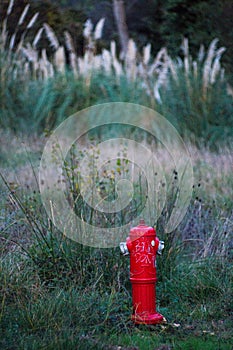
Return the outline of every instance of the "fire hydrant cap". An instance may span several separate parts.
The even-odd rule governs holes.
[[[132,241],[133,241],[141,237],[142,236],[156,236],[156,233],[154,228],[146,225],[144,220],[142,219],[141,219],[138,226],[134,227],[130,230],[130,237]]]
[[[145,222],[144,219],[140,219],[139,226],[145,226]]]

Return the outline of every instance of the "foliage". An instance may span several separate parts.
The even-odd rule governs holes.
[[[227,33],[226,28],[232,28],[232,8],[229,1],[225,0],[220,2],[212,1],[206,1],[200,0],[193,2],[189,0],[168,0],[164,2],[163,9],[163,19],[160,27],[161,35],[167,47],[175,54],[179,54],[179,43],[182,36],[187,37],[192,43],[192,50],[197,50],[201,42],[205,45],[216,37],[219,38],[221,43],[225,45],[229,42],[229,38],[232,34],[232,29]],[[232,70],[231,64],[232,50],[232,46],[231,43],[228,47],[229,51],[224,60],[229,72]]]

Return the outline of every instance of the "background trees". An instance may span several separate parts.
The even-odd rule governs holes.
[[[227,52],[224,59],[226,64],[230,70],[231,59],[233,52],[233,9],[232,2],[228,0],[219,1],[209,0],[198,0],[194,2],[190,0],[167,0],[163,2],[162,17],[160,31],[162,39],[173,54],[178,54],[179,44],[182,36],[188,37],[195,51],[200,45],[200,43],[206,44],[211,40],[217,37],[220,40],[221,44],[227,47]]]

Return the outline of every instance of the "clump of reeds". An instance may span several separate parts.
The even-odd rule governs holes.
[[[193,59],[189,53],[189,45],[188,41],[185,37],[182,44],[183,52],[183,58],[172,59],[168,53],[166,48],[162,48],[154,58],[151,53],[151,44],[147,44],[140,53],[134,41],[131,38],[128,43],[128,49],[123,60],[118,57],[115,42],[111,42],[109,49],[102,49],[102,53],[98,54],[96,48],[97,42],[102,36],[105,19],[101,18],[94,29],[92,22],[88,19],[85,23],[83,33],[85,44],[85,49],[82,57],[78,57],[74,47],[73,40],[69,32],[64,31],[65,43],[65,47],[61,45],[54,31],[48,24],[44,23],[42,28],[39,29],[32,43],[28,43],[26,39],[28,30],[32,28],[38,16],[38,13],[34,14],[28,23],[24,31],[16,46],[16,37],[19,29],[26,19],[30,4],[26,5],[18,21],[14,34],[9,39],[7,32],[7,23],[10,15],[13,10],[14,0],[10,0],[5,19],[2,24],[0,50],[10,53],[14,52],[18,53],[15,69],[15,75],[28,76],[28,75],[38,79],[46,79],[52,76],[58,72],[64,74],[67,66],[65,51],[68,53],[69,67],[75,76],[82,76],[87,77],[86,82],[90,83],[91,74],[100,71],[107,75],[115,76],[117,82],[119,76],[124,75],[130,81],[140,81],[146,92],[150,96],[153,106],[153,101],[162,104],[161,91],[169,89],[171,79],[178,83],[178,77],[181,70],[184,73],[187,85],[188,93],[192,95],[192,79],[201,79],[202,89],[199,93],[206,99],[209,91],[218,79],[224,80],[224,70],[221,65],[221,57],[225,50],[224,47],[216,48],[218,39],[214,39],[211,43],[206,53],[202,44],[196,60]],[[44,32],[53,50],[53,57],[49,59],[45,47],[39,53],[37,45]],[[232,89],[229,84],[227,89],[228,95],[232,95]]]
[[[7,10],[6,15],[4,19],[1,27],[0,38],[0,53],[1,65],[3,65],[3,69],[1,69],[1,82],[7,81],[7,75],[12,73],[14,77],[23,77],[28,71],[28,66],[30,61],[35,65],[34,70],[37,69],[38,63],[38,54],[34,49],[41,36],[42,32],[41,28],[38,32],[32,44],[33,49],[30,44],[27,44],[27,48],[24,47],[25,43],[25,40],[30,29],[32,29],[37,19],[39,14],[38,12],[34,14],[28,19],[27,18],[28,12],[31,4],[27,4],[24,8],[21,14],[15,27],[14,33],[10,36],[7,29],[7,25],[14,8],[14,0],[10,0]],[[23,30],[22,34],[20,34],[23,24],[25,29]],[[25,52],[29,55],[25,56],[21,53]],[[26,20],[27,21],[26,28],[25,25]]]

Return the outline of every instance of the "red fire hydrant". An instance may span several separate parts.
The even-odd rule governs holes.
[[[164,247],[164,242],[159,240],[156,236],[156,233],[154,228],[146,226],[144,220],[140,220],[140,224],[130,230],[130,237],[126,238],[126,242],[121,242],[120,245],[121,252],[125,255],[130,254],[130,279],[132,286],[132,295],[133,309],[132,320],[137,324],[156,324],[164,322],[165,318],[160,314],[156,312],[156,293],[155,289],[156,277],[156,254],[161,254],[161,252]]]

